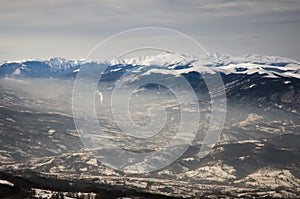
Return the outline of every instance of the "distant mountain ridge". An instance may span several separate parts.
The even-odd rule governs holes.
[[[220,73],[228,75],[231,74],[259,74],[265,77],[274,78],[284,77],[300,79],[300,62],[287,58],[271,56],[265,56],[250,54],[234,57],[235,56],[215,54],[210,57],[198,57],[181,54],[173,54],[168,52],[164,52],[154,56],[142,56],[130,59],[122,58],[109,61],[83,60],[84,59],[74,60],[69,60],[61,57],[57,57],[46,59],[11,61],[6,62],[0,65],[0,77],[21,77],[43,78],[73,76],[73,73],[77,73],[82,65],[91,63],[100,64],[105,64],[108,66],[107,71],[112,73],[121,72],[125,70],[136,69],[142,68],[148,74],[153,73],[157,73],[175,75],[185,74],[191,72],[198,72],[202,74],[211,74]]]
[[[126,193],[127,187],[156,194],[184,197],[198,197],[200,192],[203,197],[207,197],[284,198],[295,198],[300,195],[299,143],[300,139],[300,62],[286,58],[255,55],[246,55],[238,57],[215,54],[210,57],[203,58],[165,52],[155,56],[145,56],[129,59],[117,59],[110,61],[80,60],[70,60],[58,57],[42,60],[26,60],[5,62],[0,67],[0,137],[0,156],[2,160],[0,167],[0,180],[14,183],[14,187],[2,184],[2,189],[10,191],[19,188],[20,182],[26,182],[26,189],[35,188],[54,190],[60,189],[82,191],[90,190],[84,182],[93,187],[93,193],[103,194],[103,188],[97,189],[98,185],[109,189],[113,194],[122,188],[120,197]],[[219,143],[215,145],[209,154],[203,158],[199,158],[199,153],[202,146],[202,137],[196,139],[182,156],[171,165],[150,175],[146,174],[141,177],[131,174],[124,177],[123,173],[107,167],[99,161],[87,150],[83,147],[70,110],[74,92],[72,86],[75,81],[70,81],[87,64],[96,64],[107,68],[102,76],[104,83],[99,85],[106,101],[117,86],[118,80],[126,81],[126,93],[130,85],[142,85],[143,79],[162,78],[169,82],[179,82],[177,78],[185,77],[194,90],[197,97],[203,123],[199,127],[205,130],[211,119],[210,114],[213,101],[211,95],[217,96],[219,90],[226,89],[226,118]],[[160,94],[164,97],[168,88],[161,88],[156,85],[144,85],[132,92],[132,103],[136,103],[134,97],[144,94],[152,101]],[[109,103],[99,107],[101,115],[98,121],[104,123],[107,139],[119,139],[119,133],[105,113],[110,112]],[[219,84],[211,89],[207,89],[204,75],[213,80],[218,72],[222,78],[224,85]],[[155,148],[155,144],[162,141],[149,139],[142,145],[142,154]],[[180,113],[181,106],[173,106],[173,100],[167,103],[160,103],[172,114]],[[45,91],[46,95],[32,95],[26,90],[35,90],[37,84],[43,84],[39,89]],[[130,144],[129,150],[135,153],[138,143]],[[57,93],[50,90],[65,86],[63,90],[58,89]],[[139,117],[147,108],[143,109],[135,115]],[[10,176],[5,172],[11,172],[17,176]],[[79,185],[84,185],[84,190],[79,189]]]

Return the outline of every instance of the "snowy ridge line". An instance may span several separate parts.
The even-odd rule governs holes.
[[[12,63],[17,63],[21,64],[27,62],[42,62],[47,63],[53,66],[72,65],[76,65],[93,62],[98,64],[103,63],[111,65],[140,65],[145,66],[154,65],[161,66],[180,65],[184,65],[189,63],[198,62],[209,64],[222,65],[224,66],[232,64],[249,63],[265,65],[269,65],[272,66],[273,64],[281,66],[288,64],[294,64],[299,66],[300,62],[289,58],[274,56],[266,56],[254,54],[247,54],[240,56],[234,56],[223,54],[216,53],[211,56],[211,58],[207,57],[199,56],[193,56],[181,53],[162,52],[161,54],[150,56],[142,56],[131,58],[117,58],[110,61],[106,60],[88,59],[83,58],[79,59],[68,59],[61,57],[53,57],[46,59],[41,58],[33,59],[28,59],[8,61],[3,61],[0,65]]]
[[[76,73],[80,71],[80,66],[84,64],[94,63],[97,64],[103,64],[114,67],[108,70],[110,72],[117,72],[121,70],[123,66],[132,66],[137,71],[148,66],[155,66],[156,68],[149,67],[147,71],[142,75],[148,75],[152,73],[168,74],[173,75],[179,75],[195,71],[205,74],[209,74],[222,73],[227,75],[230,74],[242,74],[249,75],[257,73],[266,77],[271,78],[287,77],[300,79],[300,62],[288,58],[271,56],[265,56],[250,54],[235,57],[228,55],[213,54],[211,58],[207,57],[198,57],[177,53],[173,54],[168,52],[164,52],[154,56],[143,56],[132,58],[118,58],[110,61],[88,60],[83,59],[71,60],[59,57],[50,58],[45,60],[39,59],[35,60],[31,59],[15,61],[9,61],[0,65],[0,75],[6,71],[1,71],[1,68],[9,67],[6,65],[13,65],[16,69],[10,74],[3,74],[11,76],[21,75],[23,71],[27,72],[29,67],[37,67],[31,65],[38,64],[49,67],[48,68],[51,72],[56,73],[72,72]]]

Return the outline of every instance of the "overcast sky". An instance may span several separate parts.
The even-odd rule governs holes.
[[[74,59],[85,57],[92,48],[100,42],[112,35],[128,29],[147,26],[156,26],[174,29],[190,36],[202,44],[211,53],[218,52],[227,54],[238,55],[249,53],[284,56],[300,60],[300,1],[296,0],[269,1],[259,0],[240,1],[222,0],[213,1],[185,0],[121,0],[117,1],[109,0],[74,0],[70,1],[62,0],[58,1],[48,0],[41,1],[37,0],[10,0],[0,2],[0,61],[30,58],[47,58],[57,56]],[[122,45],[126,46],[126,41]]]

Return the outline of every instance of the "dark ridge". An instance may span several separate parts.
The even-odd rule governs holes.
[[[96,198],[107,199],[112,198],[127,197],[139,199],[147,199],[145,198],[154,199],[171,199],[176,197],[167,196],[145,192],[141,190],[135,189],[129,187],[118,185],[118,186],[98,184],[84,180],[75,181],[58,179],[53,176],[48,176],[34,173],[33,171],[27,170],[17,175],[13,173],[8,173],[0,172],[0,179],[7,180],[15,185],[13,187],[6,185],[0,185],[0,198],[10,198],[12,199],[31,198],[33,194],[31,188],[35,188],[54,191],[61,192],[73,192],[96,193]]]

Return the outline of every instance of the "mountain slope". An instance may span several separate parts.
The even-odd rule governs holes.
[[[253,74],[257,73],[265,77],[274,78],[282,77],[295,78],[300,78],[300,62],[286,58],[268,56],[250,55],[246,55],[238,57],[234,57],[226,55],[219,55],[217,54],[209,58],[193,57],[186,55],[165,52],[155,56],[145,56],[129,59],[117,59],[110,61],[94,62],[96,61],[78,60],[69,60],[62,58],[52,58],[45,60],[31,60],[11,61],[4,63],[0,66],[0,77],[57,77],[69,75],[78,72],[81,65],[92,63],[103,63],[107,64],[107,72],[115,73],[119,73],[125,70],[134,70],[147,72],[147,74],[154,73],[170,74],[177,75],[194,71],[203,74],[213,74],[218,72],[224,74]]]

